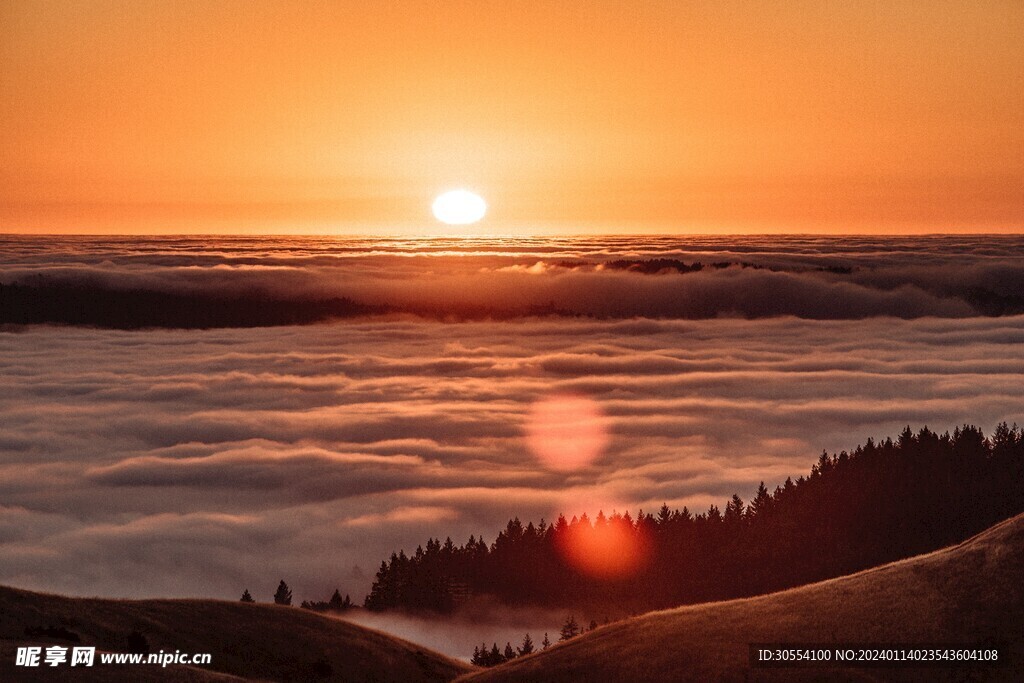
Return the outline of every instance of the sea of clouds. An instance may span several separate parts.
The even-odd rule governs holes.
[[[198,330],[119,330],[41,325],[0,329],[0,584],[79,595],[239,597],[244,587],[265,601],[284,577],[298,599],[325,600],[337,586],[360,601],[380,561],[401,547],[410,552],[432,535],[462,543],[473,533],[491,541],[511,516],[535,520],[559,514],[688,505],[700,511],[737,493],[747,500],[762,480],[771,487],[808,471],[820,452],[852,448],[869,437],[895,436],[907,424],[945,430],[969,421],[989,431],[1000,421],[1022,421],[1024,406],[1024,316],[983,317],[971,314],[951,293],[971,278],[1012,293],[1020,284],[1020,241],[973,238],[950,253],[952,240],[914,247],[873,243],[856,250],[763,243],[736,256],[808,271],[734,270],[728,277],[803,279],[816,313],[857,310],[858,316],[795,315],[790,303],[773,316],[718,316],[699,320],[638,315],[517,317],[513,319],[455,321],[391,314],[307,326]],[[90,278],[172,287],[238,286],[231,278],[251,272],[284,285],[360,290],[360,296],[442,296],[424,282],[494,277],[490,296],[549,296],[556,288],[577,305],[681,306],[707,289],[677,287],[705,273],[674,275],[609,274],[625,291],[593,284],[602,272],[524,272],[535,263],[619,257],[626,250],[646,255],[636,244],[542,243],[517,253],[455,253],[456,244],[442,245],[433,257],[370,246],[325,256],[307,243],[288,255],[255,241],[197,246],[195,241],[149,243],[71,240],[52,247],[19,237],[21,246],[2,258],[3,281],[36,276]],[[558,393],[590,397],[607,415],[611,445],[592,465],[570,472],[548,471],[529,453],[522,434],[532,403]],[[749,279],[747,298],[761,308],[797,295],[773,282]],[[717,241],[678,258],[720,261],[725,246]],[[814,268],[825,260],[854,268],[846,281]],[[568,284],[575,275],[588,280],[583,292]],[[844,301],[839,291],[876,297]]]

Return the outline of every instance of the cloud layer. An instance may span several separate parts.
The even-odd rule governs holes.
[[[428,536],[492,536],[511,515],[534,519],[566,511],[654,508],[665,502],[701,509],[736,492],[747,499],[762,479],[770,485],[807,471],[821,449],[849,449],[870,436],[895,435],[906,423],[943,430],[970,421],[988,430],[1001,420],[1020,421],[1024,411],[1024,317],[835,321],[795,319],[605,320],[553,318],[452,323],[409,318],[379,318],[313,326],[199,331],[133,331],[40,327],[0,333],[0,501],[0,583],[87,595],[236,597],[244,586],[265,600],[284,577],[300,599],[325,599],[336,586],[360,598],[380,560],[399,547],[411,551]],[[608,417],[611,439],[605,454],[583,469],[553,472],[534,460],[523,438],[526,417],[535,401],[563,393],[593,398]]]
[[[703,319],[720,317],[761,318],[784,316],[828,320],[860,319],[879,316],[956,318],[1024,313],[1024,239],[1015,236],[896,239],[783,237],[779,238],[618,238],[489,240],[336,240],[320,239],[162,238],[142,242],[109,238],[52,238],[43,246],[37,238],[9,237],[1,238],[0,284],[42,288],[47,302],[69,300],[73,309],[44,320],[116,326],[224,326],[315,321],[367,311],[416,314],[434,318],[520,318],[540,313],[607,318]],[[613,266],[617,263],[654,260],[708,266],[695,272],[650,269],[645,273]],[[109,308],[138,307],[136,323],[117,323]],[[143,308],[184,308],[194,315],[169,320]],[[0,309],[0,320],[22,321],[25,316]],[[32,299],[22,306],[38,312],[43,307]],[[338,297],[348,303],[333,307],[324,303]]]

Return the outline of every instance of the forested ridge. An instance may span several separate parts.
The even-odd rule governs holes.
[[[1003,423],[987,438],[979,428],[967,425],[941,435],[924,427],[915,434],[908,426],[896,440],[870,441],[849,452],[822,454],[807,476],[787,480],[770,491],[763,482],[750,502],[735,495],[721,508],[714,506],[697,514],[664,506],[654,514],[646,511],[560,517],[553,523],[511,520],[491,544],[473,535],[463,546],[433,538],[410,555],[399,551],[381,564],[364,606],[375,611],[393,608],[446,612],[475,595],[489,595],[511,605],[563,606],[628,603],[635,608],[651,609],[760,594],[841,575],[930,551],[965,539],[1024,509],[1024,432]],[[580,561],[580,550],[626,559],[606,572]]]

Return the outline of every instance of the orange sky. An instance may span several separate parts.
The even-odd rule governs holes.
[[[475,232],[883,232],[1022,231],[1024,217],[1024,3],[1007,0],[960,2],[662,2],[658,1],[456,2],[146,2],[4,0],[0,5],[0,232],[437,232],[428,207],[437,192],[463,185],[486,196],[492,211]]]

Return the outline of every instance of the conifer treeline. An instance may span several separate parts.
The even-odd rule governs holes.
[[[509,604],[551,606],[623,600],[633,607],[649,609],[759,594],[833,577],[954,544],[1024,509],[1024,432],[1003,423],[988,439],[977,427],[965,426],[942,436],[925,427],[915,435],[908,426],[896,441],[868,442],[849,453],[822,454],[809,476],[788,480],[771,492],[762,484],[749,504],[735,494],[722,511],[716,505],[699,514],[662,507],[658,513],[597,515],[592,522],[586,515],[534,525],[513,518],[492,544],[473,536],[463,545],[431,539],[411,556],[399,551],[381,565],[365,604],[366,608],[449,611],[473,595],[490,594]],[[602,535],[610,530],[622,535],[643,559],[624,576],[598,578],[571,561],[563,550],[568,539]]]

